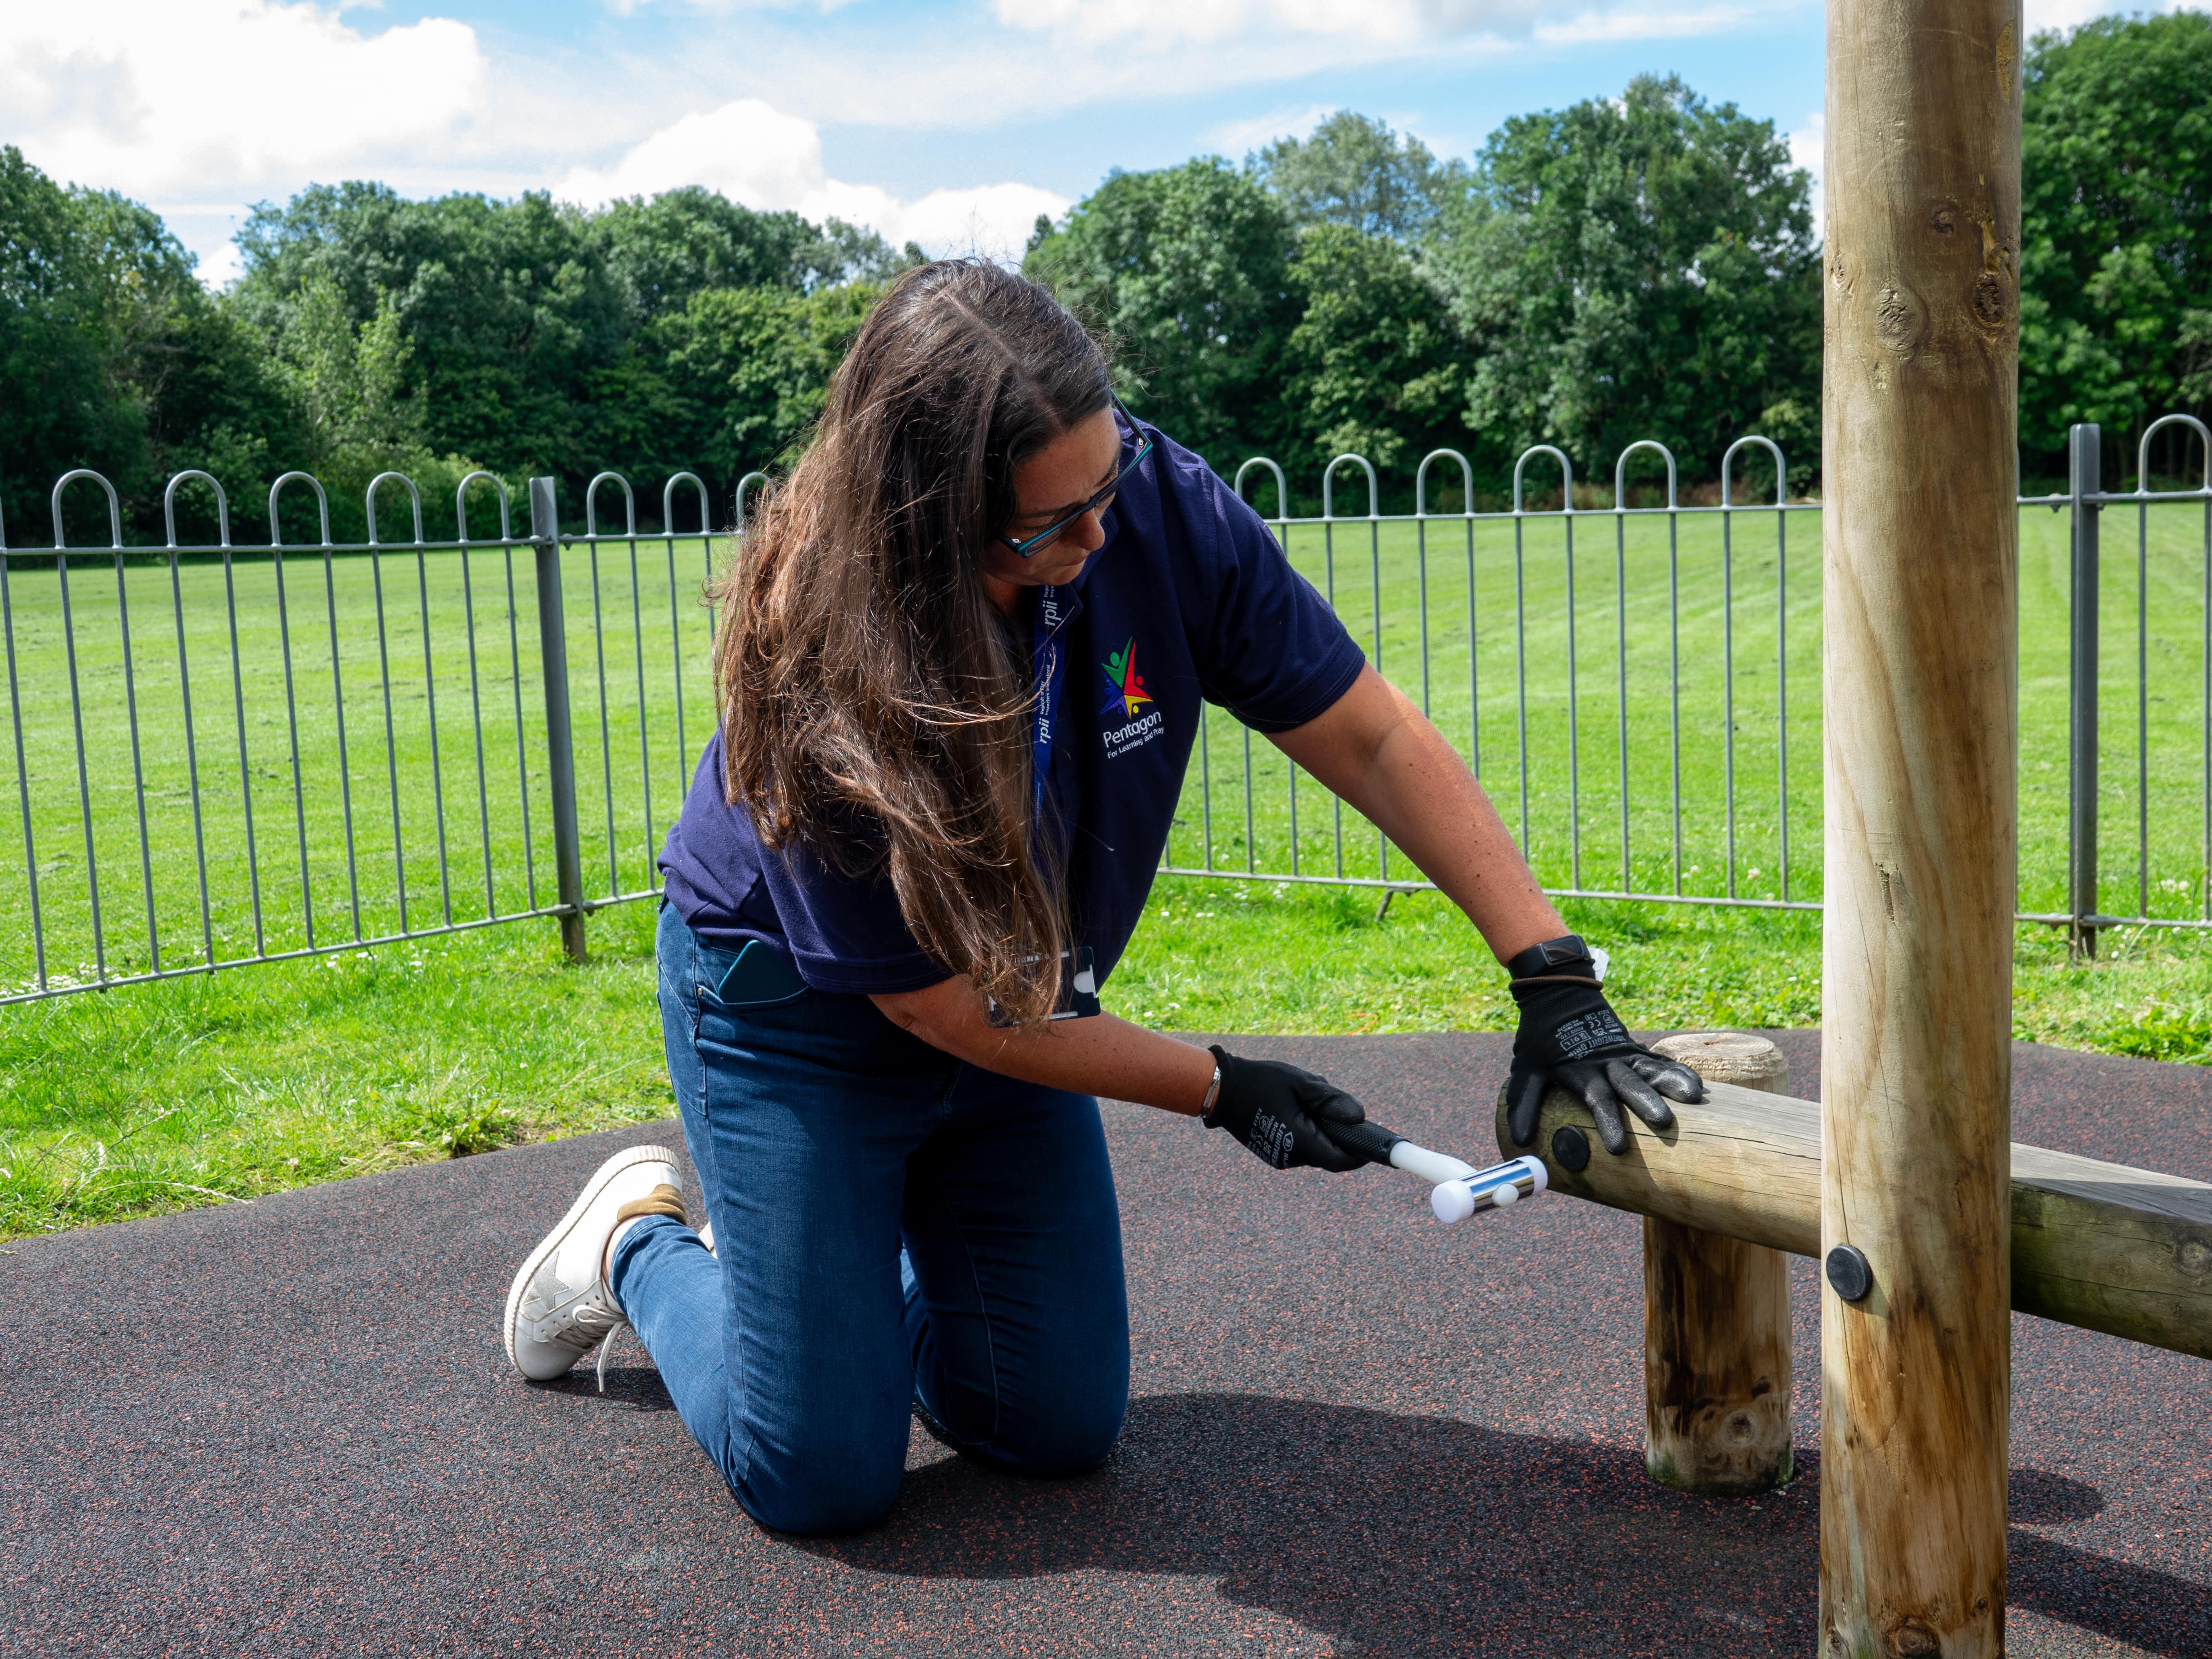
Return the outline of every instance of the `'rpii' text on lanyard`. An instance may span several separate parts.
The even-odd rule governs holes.
[[[1065,672],[1065,652],[1059,634],[1066,617],[1056,585],[1039,588],[1033,648],[1033,673],[1036,696],[1033,745],[1033,824],[1042,825],[1046,784],[1050,767],[1054,722]]]

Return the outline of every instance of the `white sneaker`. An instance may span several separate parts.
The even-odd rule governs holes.
[[[617,1211],[634,1200],[650,1200],[658,1187],[680,1189],[680,1176],[670,1150],[648,1143],[619,1151],[599,1167],[562,1220],[528,1256],[514,1279],[505,1309],[504,1332],[507,1352],[518,1371],[531,1380],[546,1381],[563,1375],[596,1347],[602,1352],[602,1389],[607,1340],[629,1323],[602,1277],[607,1246],[618,1222]]]
[[[715,1254],[715,1249],[711,1218],[700,1227],[698,1236],[701,1243],[711,1255]]]

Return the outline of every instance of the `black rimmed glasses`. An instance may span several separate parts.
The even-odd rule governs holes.
[[[1025,560],[1042,551],[1073,523],[1089,513],[1104,511],[1125,480],[1152,451],[1152,440],[1145,435],[1118,396],[1112,397],[1112,404],[1136,441],[1133,451],[1127,454],[1112,480],[1083,505],[1033,536],[1021,539],[1001,534],[1000,541]]]

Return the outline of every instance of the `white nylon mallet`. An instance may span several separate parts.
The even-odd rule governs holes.
[[[1460,1159],[1423,1147],[1369,1121],[1348,1126],[1323,1121],[1323,1132],[1345,1149],[1364,1152],[1431,1184],[1431,1207],[1439,1221],[1449,1225],[1480,1212],[1503,1208],[1548,1189],[1546,1165],[1534,1156],[1525,1156],[1478,1170]]]

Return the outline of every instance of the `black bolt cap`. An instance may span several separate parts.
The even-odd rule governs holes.
[[[1856,1303],[1864,1298],[1873,1288],[1874,1278],[1870,1264],[1863,1252],[1852,1246],[1840,1245],[1832,1249],[1825,1258],[1825,1271],[1828,1282],[1840,1297],[1847,1302]]]
[[[1551,1147],[1553,1161],[1568,1171],[1579,1172],[1589,1167],[1591,1154],[1589,1140],[1580,1129],[1572,1126],[1563,1126],[1556,1129],[1551,1141]]]

